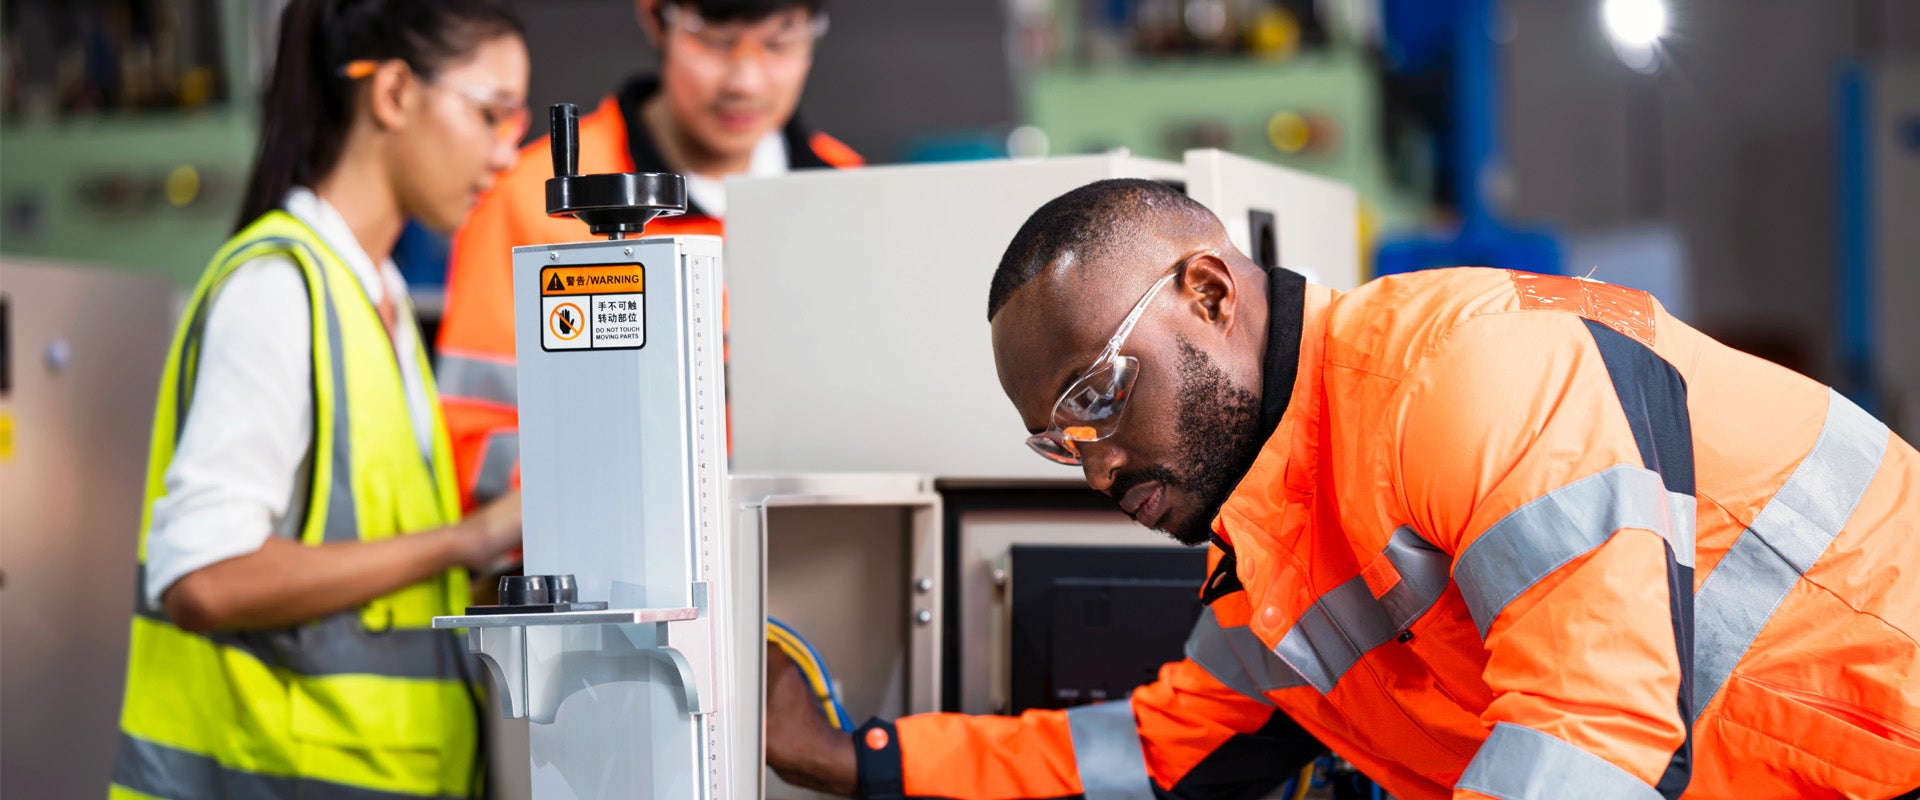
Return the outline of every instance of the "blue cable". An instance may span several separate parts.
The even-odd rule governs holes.
[[[768,622],[790,635],[807,651],[819,668],[822,681],[827,687],[828,701],[833,707],[840,722],[839,728],[845,732],[852,732],[854,728],[852,721],[842,705],[832,678],[825,660],[804,636],[800,635],[793,627],[769,615]]]

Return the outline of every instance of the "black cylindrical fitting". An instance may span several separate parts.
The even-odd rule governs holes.
[[[554,603],[549,576],[539,575],[521,575],[519,576],[502,576],[499,580],[499,605],[506,606],[542,605]]]

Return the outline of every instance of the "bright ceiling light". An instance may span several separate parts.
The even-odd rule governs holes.
[[[1601,13],[1609,34],[1619,44],[1638,49],[1651,48],[1667,33],[1668,10],[1664,0],[1605,0]]]
[[[1621,61],[1634,70],[1645,73],[1656,71],[1659,64],[1658,50],[1662,40],[1668,32],[1669,15],[1666,0],[1604,0],[1601,12],[1610,43]]]

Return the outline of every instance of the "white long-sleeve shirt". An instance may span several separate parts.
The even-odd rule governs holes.
[[[209,301],[192,399],[164,478],[165,494],[155,501],[147,543],[146,603],[158,608],[163,592],[180,578],[203,567],[257,550],[271,534],[297,538],[289,511],[301,507],[309,484],[305,462],[312,435],[312,334],[306,283],[298,266],[287,256],[264,256],[240,265]],[[405,281],[391,260],[375,266],[335,208],[302,186],[288,193],[282,208],[314,230],[326,246],[351,268],[360,288],[377,307],[384,296],[392,296],[399,313],[392,338],[418,446],[430,459],[433,445],[432,417],[423,376],[413,355],[419,333],[407,309]],[[335,287],[336,303],[351,299],[339,294],[345,287]]]

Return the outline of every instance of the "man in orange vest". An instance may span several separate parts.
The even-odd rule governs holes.
[[[1040,208],[1015,237],[994,277],[988,308],[1000,377],[1039,455],[1075,467],[1140,523],[1217,550],[1207,609],[1182,660],[1127,700],[1011,719],[934,714],[871,722],[851,737],[823,729],[784,664],[770,674],[768,761],[792,780],[872,798],[1239,797],[1241,787],[1186,783],[1189,766],[1221,754],[1264,711],[1275,709],[1401,798],[1920,798],[1920,452],[1844,397],[1797,374],[1723,346],[1673,318],[1647,294],[1598,282],[1485,269],[1445,269],[1387,278],[1341,294],[1282,269],[1264,271],[1233,247],[1216,217],[1177,191],[1151,181],[1113,180],[1078,188]]]
[[[821,0],[636,0],[636,15],[662,54],[659,77],[632,79],[577,123],[581,173],[672,172],[686,177],[690,205],[686,215],[660,218],[647,226],[647,235],[720,234],[726,206],[721,180],[730,175],[770,176],[796,169],[857,166],[862,159],[838,140],[805,127],[794,115],[812,62],[814,44],[828,28]],[[543,187],[552,170],[547,138],[523,148],[517,161],[482,198],[452,242],[436,373],[465,501],[471,508],[518,484],[518,426],[512,314],[511,249],[517,246],[589,239],[585,224],[545,214]]]

